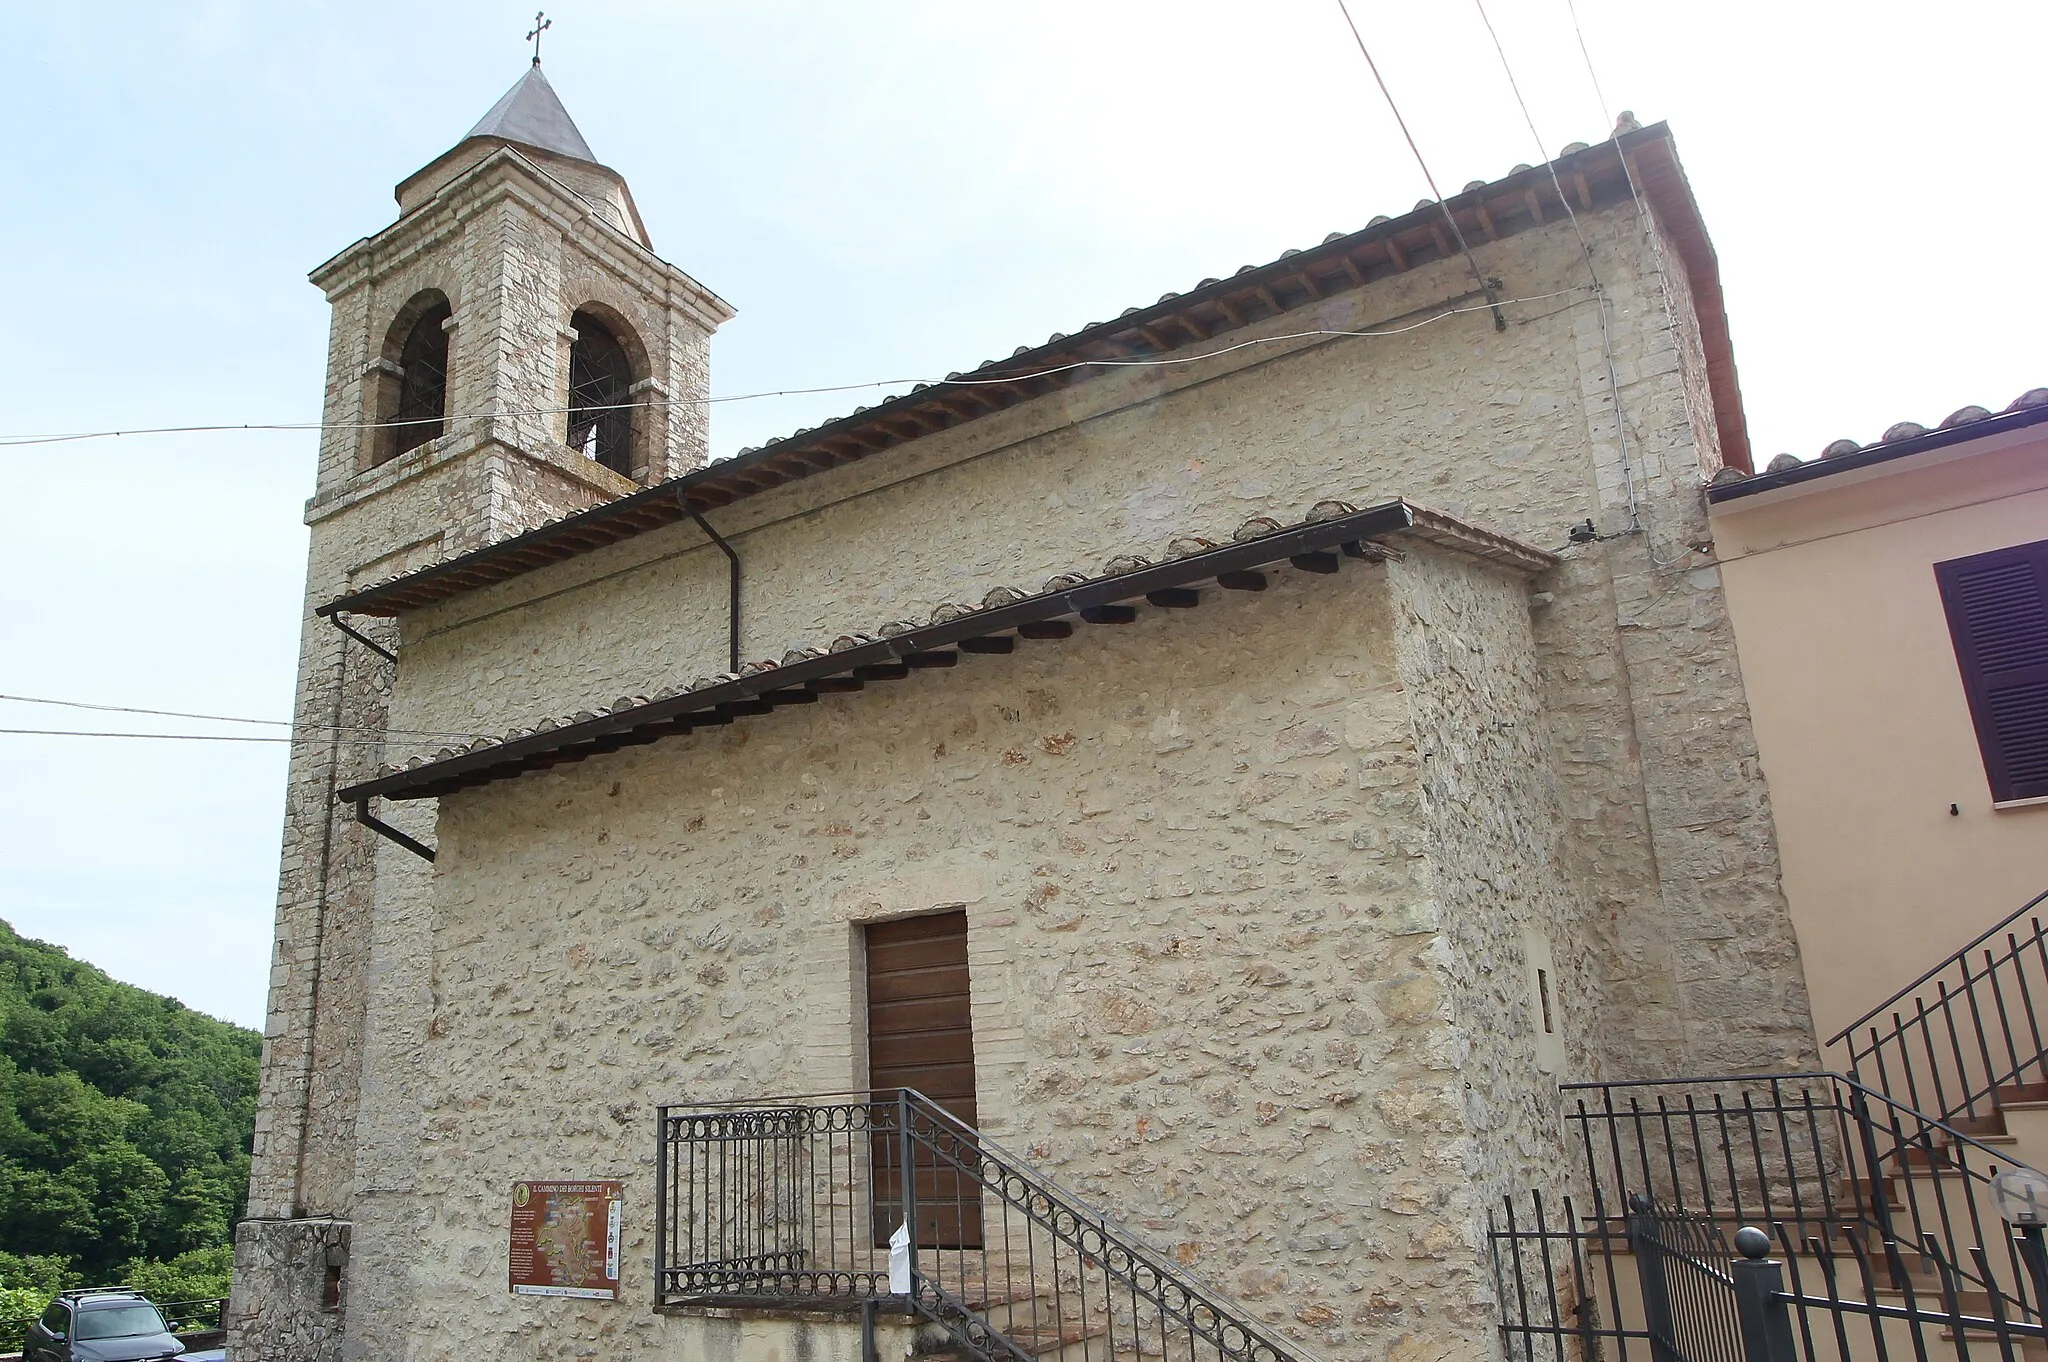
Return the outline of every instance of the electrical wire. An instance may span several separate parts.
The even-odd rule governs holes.
[[[327,740],[325,735],[292,736],[180,734],[136,732],[0,728],[0,735],[160,740],[257,744],[296,744]],[[358,745],[381,745],[355,739]]]
[[[1604,126],[1613,126],[1615,121],[1610,114],[1608,104],[1597,75],[1576,9],[1574,0],[1564,0],[1582,58],[1599,106]]]
[[[1634,175],[1632,161],[1623,153],[1620,160],[1624,178],[1655,262],[1660,294],[1664,305],[1667,323],[1675,334],[1678,328],[1676,306],[1672,297],[1669,280],[1670,272],[1654,222]],[[1576,9],[1575,0],[1565,0],[1566,9],[1603,124],[1615,129],[1615,137],[1619,137],[1622,125],[1612,115]]]
[[[824,394],[925,383],[933,390],[985,386],[1006,386],[1086,369],[1109,368],[1162,368],[1203,362],[1255,346],[1322,338],[1384,338],[1406,334],[1458,315],[1547,300],[1582,291],[1574,288],[1510,299],[1494,299],[1482,279],[1481,290],[1489,299],[1482,305],[1447,308],[1404,326],[1361,330],[1317,328],[1271,336],[1253,337],[1196,354],[1135,359],[1083,359],[1028,373],[985,378],[958,377],[935,379],[903,378],[810,388],[779,390],[705,398],[684,398],[584,407],[514,407],[505,410],[405,421],[237,423],[90,431],[40,435],[0,436],[0,449],[130,436],[255,431],[360,430],[385,429],[446,422],[491,420],[523,415],[539,416],[709,405],[782,396]]]
[[[1494,291],[1481,271],[1454,216],[1450,211],[1389,89],[1381,75],[1344,0],[1337,0],[1338,6],[1354,39],[1425,178],[1433,199],[1449,224],[1455,240],[1483,294],[1494,303]],[[1505,331],[1507,324],[1496,303],[1493,310],[1497,330]]]
[[[1646,554],[1655,567],[1673,568],[1691,554],[1691,550],[1667,561],[1659,558],[1642,518],[1635,468],[1629,455],[1626,414],[1623,405],[1608,309],[1608,295],[1598,273],[1589,242],[1540,135],[1499,36],[1482,0],[1473,1],[1494,47],[1517,104],[1580,245],[1594,293],[1603,354],[1617,429],[1617,442],[1629,519],[1629,532],[1643,534]],[[1643,206],[1623,155],[1623,167],[1640,214]],[[1667,315],[1671,305],[1666,294]]]
[[[93,705],[86,700],[53,700],[30,694],[0,694],[0,699],[16,705],[56,705],[62,709],[89,709],[103,715],[153,715],[159,719],[204,719],[210,723],[254,723],[275,729],[300,729],[291,719],[243,719],[234,715],[194,715],[180,709],[140,709],[134,705]],[[495,737],[490,733],[445,733],[439,729],[352,729],[344,726],[343,733],[388,733],[393,737],[459,737],[473,742],[478,737]],[[325,734],[333,725],[302,725]]]

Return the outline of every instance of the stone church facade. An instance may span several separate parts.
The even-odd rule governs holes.
[[[535,68],[459,146],[399,186],[399,219],[314,271],[334,307],[296,719],[310,733],[291,769],[255,1173],[238,1243],[230,1355],[245,1359],[767,1355],[734,1312],[654,1305],[655,1108],[876,1087],[866,935],[878,924],[964,912],[974,1120],[1283,1338],[1328,1358],[1492,1357],[1498,1349],[1483,1218],[1504,1193],[1558,1180],[1560,1078],[1810,1066],[1815,1046],[1701,487],[1749,459],[1712,252],[1664,127],[1641,128],[959,374],[715,465],[705,463],[710,335],[733,309],[652,250],[624,179],[597,162]],[[623,1183],[619,1300],[598,1303],[507,1294],[506,1196],[522,1178]]]

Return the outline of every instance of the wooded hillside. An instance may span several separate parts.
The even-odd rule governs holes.
[[[193,1012],[175,1000],[121,983],[52,945],[21,937],[0,921],[0,1246],[13,1255],[53,1255],[91,1282],[107,1281],[133,1259],[167,1260],[187,1251],[226,1245],[246,1196],[261,1041],[257,1033]]]

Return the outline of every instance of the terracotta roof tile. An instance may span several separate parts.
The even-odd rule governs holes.
[[[1995,429],[2016,423],[2011,419],[2048,407],[2048,388],[2035,388],[2023,393],[1998,413],[1974,404],[1957,409],[1932,429],[1912,420],[1899,421],[1886,428],[1878,440],[1862,443],[1845,437],[1828,443],[1814,460],[1804,460],[1785,452],[1772,458],[1762,474],[1750,475],[1725,469],[1710,482],[1723,496],[1734,495],[1726,490],[1741,484],[1745,492],[1757,490],[1748,484],[1777,486],[1789,481],[1804,481],[1819,465],[1871,455],[1880,451],[1891,453],[1894,446],[1912,446],[1895,452],[1912,453],[1931,436],[1944,446],[1960,438],[1975,438],[1976,428],[1993,422]]]
[[[1310,508],[1296,525],[1284,527],[1264,516],[1245,523],[1234,538],[1234,545],[1327,524],[1343,532],[1374,516],[1386,518],[1378,527],[1359,534],[1421,540],[1458,554],[1524,573],[1540,572],[1557,563],[1553,554],[1427,508],[1398,501],[1361,511],[1340,502],[1323,501]],[[603,720],[629,720],[665,698],[621,697],[601,715],[587,709],[565,718],[544,717],[529,727],[510,728],[502,740],[480,739],[466,750],[442,749],[431,758],[417,755],[380,769],[377,777],[340,793],[347,802],[382,794],[416,797],[384,786],[389,777],[420,770],[423,766],[459,762],[463,772],[479,768],[473,757],[558,730],[584,729]],[[771,674],[803,669],[785,684],[796,687],[814,678],[818,660],[914,632],[922,627],[904,620],[882,624],[873,636],[863,633],[840,634],[827,650],[807,645],[794,646],[780,660],[750,663],[741,672],[694,679],[687,691],[705,691],[751,679],[755,688],[776,689],[781,682]],[[1135,554],[1111,558],[1097,577],[1063,573],[1050,579],[1041,593],[1031,593],[1005,586],[987,592],[980,612],[948,602],[932,611],[931,627],[963,621],[978,613],[1012,608],[1038,595],[1057,595],[1152,568],[1150,561]],[[1345,547],[1351,556],[1369,559],[1396,556],[1363,539]],[[678,686],[657,691],[657,697],[672,698],[685,692]],[[416,792],[440,782],[436,779],[404,787]]]

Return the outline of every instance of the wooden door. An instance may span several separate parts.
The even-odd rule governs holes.
[[[880,1096],[892,1089],[914,1088],[972,1128],[978,1124],[968,968],[966,913],[953,912],[869,925],[866,934],[868,1043],[871,1086]],[[915,1241],[919,1247],[980,1247],[982,1232],[979,1186],[950,1157],[924,1150],[917,1157],[914,1186],[918,1208]],[[884,1244],[900,1219],[900,1144],[893,1134],[875,1140],[875,1241]]]

